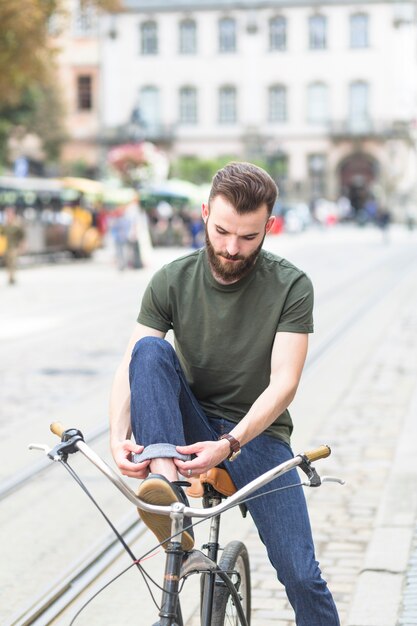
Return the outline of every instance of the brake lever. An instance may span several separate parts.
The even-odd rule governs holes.
[[[30,444],[28,449],[36,449],[44,451],[49,458],[54,461],[67,460],[69,454],[72,454],[78,451],[76,444],[79,441],[84,441],[84,437],[80,431],[76,429],[71,429],[64,432],[62,439],[58,444],[51,448],[43,444]]]
[[[312,466],[310,461],[305,456],[301,456],[302,461],[299,466],[302,471],[307,475],[308,481],[301,483],[305,486],[314,487],[319,487],[321,484],[321,479],[319,475],[313,466]]]
[[[47,456],[51,450],[51,448],[45,444],[38,444],[32,443],[28,445],[28,449],[31,450],[39,450],[43,451]]]
[[[330,482],[337,483],[341,485],[345,485],[346,483],[346,481],[337,477],[329,476],[322,476],[321,479],[322,482]]]
[[[317,487],[321,485],[322,483],[326,482],[330,482],[337,483],[341,485],[345,485],[346,483],[345,481],[341,479],[336,477],[326,476],[318,477],[317,472],[316,474],[312,476],[312,479],[302,482],[302,485],[308,487]],[[319,479],[319,481],[317,481],[317,476]]]
[[[67,456],[64,456],[61,450],[61,444],[59,444],[53,448],[51,448],[45,444],[33,444],[33,443],[28,446],[29,450],[40,450],[44,452],[46,456],[48,456],[51,460],[55,461],[59,461],[63,460],[67,458]]]

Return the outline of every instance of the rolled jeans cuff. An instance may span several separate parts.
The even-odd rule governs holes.
[[[183,461],[188,461],[191,459],[191,455],[187,455],[181,454],[176,450],[176,446],[172,444],[166,443],[159,443],[157,444],[151,444],[145,447],[142,453],[132,455],[132,461],[135,463],[139,463],[144,461],[153,459],[158,458],[175,458],[179,459]]]

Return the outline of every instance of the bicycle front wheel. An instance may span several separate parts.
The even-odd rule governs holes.
[[[241,603],[248,625],[250,625],[251,599],[251,590],[249,556],[246,547],[241,541],[233,541],[225,546],[219,565],[220,569],[228,573],[229,576],[236,588],[241,599]],[[211,626],[237,626],[241,623],[232,597],[228,588],[224,585],[220,583],[215,586],[213,602],[212,621]]]

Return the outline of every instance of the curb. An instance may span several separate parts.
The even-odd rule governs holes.
[[[403,591],[411,549],[417,514],[417,492],[415,487],[417,479],[417,465],[415,461],[415,443],[417,439],[417,387],[407,412],[396,448],[391,471],[377,514],[374,531],[365,556],[364,564],[357,583],[346,626],[394,626],[397,622],[401,608]]]

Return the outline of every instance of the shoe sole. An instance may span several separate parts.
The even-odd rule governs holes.
[[[147,503],[162,506],[167,506],[178,501],[178,497],[169,484],[159,479],[148,479],[141,484],[138,492],[138,496]],[[166,550],[169,543],[166,538],[171,536],[171,517],[164,515],[151,513],[138,508],[139,515],[148,528],[155,534],[158,540]],[[194,546],[194,539],[187,530],[182,533],[181,547],[186,551],[192,550]],[[184,519],[186,525],[189,518]]]

